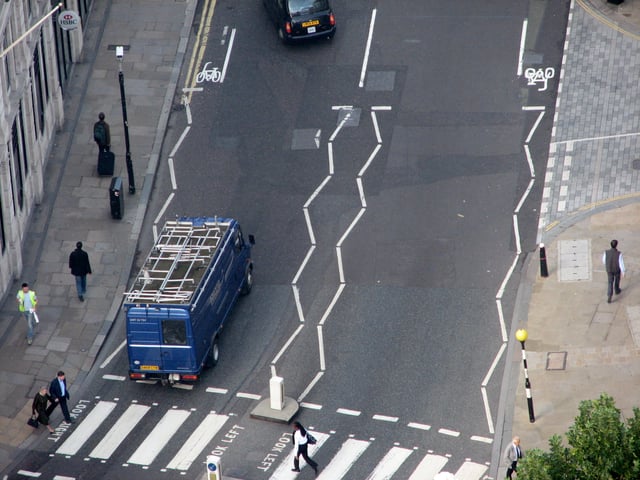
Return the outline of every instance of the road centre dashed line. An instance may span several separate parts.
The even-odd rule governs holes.
[[[438,428],[438,433],[440,433],[446,435],[455,437],[459,437],[460,436],[460,432],[444,428],[440,428],[439,430]]]
[[[431,425],[419,423],[411,422],[406,425],[410,428],[418,429],[427,431],[431,429]]]
[[[373,421],[374,420],[384,421],[387,422],[394,423],[398,422],[399,418],[399,417],[388,416],[384,415],[376,414],[372,416]]]

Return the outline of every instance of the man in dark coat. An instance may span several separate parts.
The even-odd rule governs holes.
[[[78,297],[80,301],[84,301],[84,296],[86,293],[86,275],[92,273],[88,255],[82,248],[83,244],[80,241],[76,243],[76,249],[69,255],[69,267],[76,280],[76,285]]]
[[[98,116],[99,120],[94,124],[94,140],[98,146],[100,152],[106,151],[110,151],[110,129],[109,125],[105,120],[105,114],[101,111]]]
[[[70,397],[66,382],[65,374],[63,371],[59,371],[56,378],[53,379],[50,385],[49,392],[51,399],[51,404],[46,411],[47,416],[50,416],[54,409],[59,403],[66,422],[73,423],[69,411],[67,404],[67,401]]]
[[[618,241],[614,239],[610,243],[611,248],[607,250],[603,253],[602,261],[606,268],[608,277],[607,302],[611,303],[613,292],[617,295],[621,293],[620,282],[621,276],[624,276],[625,268],[623,257],[621,252],[617,250]]]

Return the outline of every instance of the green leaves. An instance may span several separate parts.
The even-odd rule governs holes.
[[[625,422],[613,398],[606,394],[602,394],[599,399],[582,401],[579,406],[579,413],[566,435],[569,447],[563,446],[561,437],[555,434],[549,441],[549,453],[536,449],[528,452],[518,466],[518,480],[634,480],[640,478],[640,410],[634,408],[634,417]]]

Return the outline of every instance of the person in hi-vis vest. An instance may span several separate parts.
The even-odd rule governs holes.
[[[30,290],[27,283],[23,283],[21,288],[17,293],[16,297],[18,304],[19,310],[27,321],[28,328],[27,335],[27,341],[29,345],[32,345],[36,320],[35,311],[36,313],[37,298],[35,292]]]

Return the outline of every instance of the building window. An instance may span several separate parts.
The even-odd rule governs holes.
[[[19,127],[19,133],[21,141],[22,156],[24,169],[25,179],[29,172],[28,157],[28,152],[26,146],[26,140],[24,124],[24,116],[22,106],[22,100],[20,100],[19,105],[18,111]]]
[[[0,250],[3,254],[6,250],[6,239],[4,222],[4,218],[2,204],[2,198],[0,195]]]
[[[49,84],[49,79],[47,71],[46,53],[47,51],[44,41],[44,37],[41,28],[40,33],[40,45],[39,49],[42,68],[42,73],[46,99],[47,105],[50,99]]]
[[[59,27],[57,20],[58,10],[52,17],[52,23],[55,39],[56,57],[58,65],[58,69],[59,81],[62,89],[65,85],[69,75],[72,63],[70,32],[66,31]],[[56,0],[51,1],[52,6],[56,6],[59,2]]]
[[[36,48],[33,56],[33,86],[35,90],[37,102],[34,102],[34,114],[36,109],[37,110],[40,132],[41,134],[44,130],[45,123],[44,98],[42,80],[42,74],[40,66],[39,48]]]
[[[18,130],[17,125],[17,116],[14,120],[12,127],[12,154],[11,163],[14,169],[14,174],[17,187],[15,193],[21,211],[24,205],[24,188],[23,175],[20,151]]]

